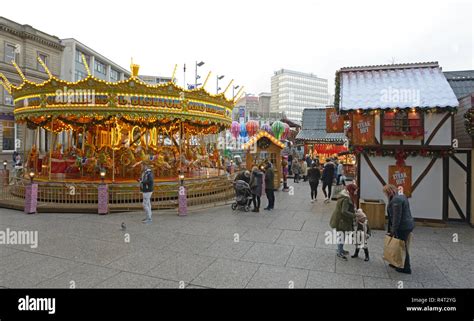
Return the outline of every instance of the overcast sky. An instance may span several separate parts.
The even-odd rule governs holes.
[[[16,0],[3,3],[0,15],[20,23],[29,25],[60,38],[75,38],[128,70],[131,56],[141,66],[140,74],[171,76],[174,64],[179,64],[177,75],[179,85],[183,85],[183,62],[187,65],[186,82],[193,82],[195,60],[202,60],[206,64],[199,69],[203,78],[212,70],[213,75],[206,88],[213,93],[216,88],[216,74],[225,75],[222,88],[233,78],[238,85],[244,85],[247,93],[270,92],[270,77],[274,71],[283,68],[312,73],[329,80],[329,92],[334,93],[334,72],[341,67],[393,63],[439,61],[444,71],[474,69],[473,0],[443,1],[366,1],[240,0],[236,1],[194,0],[152,1],[148,0],[118,1],[90,1]]]

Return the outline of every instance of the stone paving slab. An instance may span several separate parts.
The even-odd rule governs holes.
[[[179,217],[175,211],[165,210],[154,211],[152,225],[142,225],[143,211],[105,215],[56,213],[43,213],[36,215],[26,215],[19,211],[0,208],[0,231],[5,229],[38,231],[38,248],[33,248],[29,245],[0,245],[0,288],[18,287],[69,288],[74,281],[76,288],[109,287],[142,287],[177,288],[183,280],[185,288],[288,288],[292,280],[295,288],[337,288],[344,287],[395,288],[401,280],[404,287],[446,288],[465,287],[474,288],[474,230],[466,224],[449,223],[444,227],[416,226],[411,250],[412,275],[405,275],[392,270],[382,259],[385,230],[374,230],[369,242],[371,260],[364,263],[362,251],[359,259],[350,258],[347,262],[335,258],[336,245],[325,242],[325,232],[330,231],[329,221],[336,203],[324,204],[322,191],[318,190],[318,202],[310,203],[308,183],[292,184],[293,188],[293,193],[275,192],[276,202],[274,211],[248,212],[232,211],[229,205],[200,209],[192,209],[186,217]],[[354,252],[354,245],[346,245],[344,249]],[[121,230],[122,222],[126,224],[126,231]],[[264,195],[262,202],[264,207],[267,201]],[[237,235],[239,242],[234,242]]]

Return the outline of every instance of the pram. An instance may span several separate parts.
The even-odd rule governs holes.
[[[247,212],[250,210],[250,200],[252,199],[251,194],[252,196],[249,184],[242,180],[237,180],[234,184],[235,191],[236,195],[236,200],[231,206],[232,210],[236,210],[238,208]]]

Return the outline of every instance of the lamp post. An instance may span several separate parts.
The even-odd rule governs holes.
[[[202,61],[198,63],[196,60],[195,69],[195,89],[197,89],[198,81],[198,80],[200,77],[198,74],[198,67],[200,67],[204,65],[205,63]]]
[[[183,174],[180,169],[178,177],[180,182],[180,186],[178,188],[178,215],[181,216],[186,216],[187,214],[187,202],[186,189],[184,185],[184,174]]]
[[[5,171],[7,166],[7,162],[5,159],[3,162],[4,169]]]
[[[101,184],[98,185],[98,214],[104,215],[109,213],[108,204],[108,199],[109,201],[108,192],[108,186],[109,185],[105,184],[104,180],[106,176],[106,169],[101,167],[100,172]]]
[[[216,81],[216,94],[218,94],[220,89],[222,89],[219,86],[219,80],[221,80],[226,76],[222,75],[220,76],[218,75],[217,74]]]
[[[37,202],[38,188],[38,184],[34,183],[34,180],[35,174],[34,170],[31,170],[28,175],[29,175],[30,180],[30,184],[25,186],[25,201],[24,212],[27,214],[33,214],[37,212]]]

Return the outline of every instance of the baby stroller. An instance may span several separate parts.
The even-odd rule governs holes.
[[[232,210],[236,210],[237,208],[242,209],[247,213],[250,209],[251,192],[249,184],[242,180],[237,180],[234,184],[235,191],[236,195],[236,200],[231,206]]]

